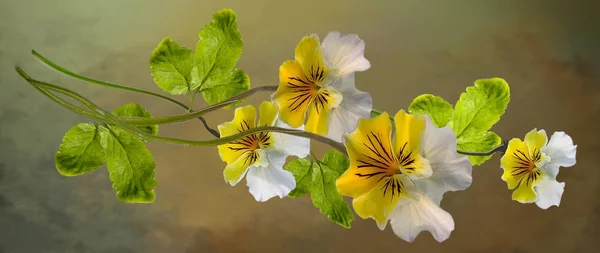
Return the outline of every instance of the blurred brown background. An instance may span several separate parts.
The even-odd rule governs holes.
[[[463,252],[507,253],[512,252],[598,252],[600,229],[600,133],[600,22],[598,1],[383,1],[276,1],[272,0],[240,1],[133,1],[1,0],[0,5],[0,227],[0,253],[73,252],[158,252],[162,253],[281,252]],[[255,202],[244,183],[232,188],[221,179],[225,164],[219,160],[216,148],[185,147],[155,142],[149,145],[157,164],[157,201],[152,204],[125,204],[116,200],[105,170],[74,178],[61,177],[54,168],[53,157],[64,133],[74,124],[85,120],[51,102],[19,78],[13,68],[16,63],[37,78],[67,86],[85,94],[109,110],[131,101],[140,103],[157,116],[179,114],[182,110],[172,104],[149,97],[89,85],[61,76],[37,62],[29,53],[32,48],[71,70],[100,79],[158,91],[152,81],[147,63],[150,53],[162,38],[168,36],[188,47],[194,47],[199,29],[209,22],[211,14],[223,7],[236,10],[245,46],[239,66],[250,74],[253,86],[278,83],[278,65],[293,57],[294,47],[301,37],[314,32],[323,38],[329,30],[359,34],[366,42],[366,56],[372,63],[372,69],[357,75],[357,86],[372,93],[375,108],[394,112],[408,106],[413,97],[423,93],[434,93],[454,103],[462,91],[476,79],[496,76],[505,78],[511,86],[512,96],[507,112],[493,130],[505,138],[521,137],[535,127],[553,131],[564,130],[578,143],[578,162],[574,167],[562,169],[558,177],[566,186],[561,206],[545,210],[511,201],[511,193],[500,178],[499,155],[474,170],[474,184],[466,191],[447,194],[441,205],[454,216],[456,228],[449,240],[439,244],[425,231],[412,244],[395,237],[390,228],[381,233],[372,220],[357,219],[350,230],[334,225],[314,207],[309,199],[273,199],[264,204]],[[211,138],[196,120],[183,124],[167,125],[160,128],[163,135],[194,139]],[[207,119],[214,126],[233,117],[232,110],[210,114]],[[246,103],[256,103],[267,98],[267,94],[260,94]],[[315,143],[318,155],[328,148]]]

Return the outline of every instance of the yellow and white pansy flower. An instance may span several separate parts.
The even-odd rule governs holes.
[[[411,243],[421,231],[428,230],[438,242],[446,240],[454,229],[453,217],[439,206],[445,192],[463,190],[469,187],[472,181],[472,167],[467,157],[458,155],[456,151],[456,136],[449,127],[439,128],[434,125],[428,115],[410,115],[401,110],[395,116],[395,134],[392,138],[392,123],[387,113],[371,118],[361,119],[356,130],[350,134],[346,133],[343,140],[348,152],[350,163],[348,170],[336,181],[337,190],[343,195],[352,197],[354,210],[362,219],[373,218],[380,229],[384,230],[389,220],[395,235]]]
[[[370,62],[364,57],[364,41],[354,34],[344,35],[334,31],[329,33],[321,45],[317,35],[313,34],[302,39],[295,49],[295,60],[285,61],[280,67],[279,73],[280,83],[278,88],[271,99],[279,105],[281,119],[292,127],[299,127],[305,123],[306,131],[325,135],[334,140],[341,141],[342,133],[354,131],[360,118],[369,117],[372,106],[372,99],[369,93],[356,89],[354,81],[354,72],[367,70],[370,66]]]
[[[556,177],[559,171],[559,167],[572,167],[576,162],[576,151],[577,145],[574,145],[571,137],[563,132],[555,132],[548,141],[547,136],[545,131],[535,129],[526,134],[524,141],[514,137],[509,143],[506,152],[501,159],[501,166],[504,172],[501,178],[506,181],[509,189],[514,191],[511,198],[521,203],[536,203],[539,208],[546,209],[553,205],[559,206],[564,189],[565,182],[557,182]]]
[[[284,197],[297,186],[293,174],[282,168],[288,156],[292,155],[304,158],[309,154],[309,139],[271,132],[262,132],[253,134],[232,142],[218,146],[219,155],[227,165],[223,173],[225,180],[233,186],[240,182],[245,174],[249,191],[257,201],[263,202],[275,196]],[[225,137],[249,130],[258,126],[275,126],[291,128],[278,120],[278,107],[273,103],[264,101],[260,104],[258,121],[255,107],[251,105],[236,108],[233,121],[227,122],[218,126],[221,136]]]

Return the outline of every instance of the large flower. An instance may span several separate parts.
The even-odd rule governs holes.
[[[530,203],[535,202],[541,209],[546,209],[554,205],[559,206],[564,189],[564,182],[557,182],[556,177],[559,171],[559,166],[568,167],[573,166],[576,162],[576,145],[573,144],[571,137],[562,132],[555,132],[548,142],[547,136],[545,131],[535,129],[526,134],[524,141],[514,137],[509,143],[506,152],[501,159],[501,165],[504,171],[502,179],[507,182],[508,187],[511,191],[516,188],[512,195],[512,199],[522,203]]]
[[[340,142],[343,133],[353,131],[356,127],[358,120],[364,117],[369,117],[372,106],[372,99],[369,93],[360,91],[354,87],[354,72],[367,70],[370,66],[369,61],[364,58],[364,41],[354,34],[344,35],[334,31],[328,34],[320,46],[318,35],[314,34],[303,38],[295,48],[295,60],[289,60],[283,63],[280,68],[280,84],[272,98],[279,106],[281,117],[283,121],[293,127],[298,127],[306,123],[306,131],[325,135]]]
[[[428,230],[438,242],[444,241],[454,229],[454,222],[451,215],[439,207],[444,193],[448,191],[464,190],[470,186],[472,167],[468,158],[456,154],[456,136],[449,127],[439,128],[435,127],[428,115],[410,115],[401,110],[395,115],[395,136],[392,140],[392,124],[387,113],[383,113],[375,118],[361,119],[356,130],[351,134],[344,134],[344,143],[347,149],[350,163],[349,169],[335,182],[341,194],[352,197],[354,210],[362,219],[373,218],[380,229],[384,230],[389,220],[395,234],[404,240],[413,241],[421,231]]]
[[[266,201],[274,196],[285,197],[296,185],[293,175],[288,171],[284,170],[283,166],[288,155],[294,155],[300,157],[306,157],[309,152],[309,139],[271,132],[262,132],[248,136],[233,142],[218,146],[219,155],[227,165],[223,173],[226,181],[234,186],[247,174],[246,178],[249,191],[257,201]],[[256,127],[257,112],[253,105],[236,108],[233,121],[227,122],[218,126],[221,136],[226,137]],[[285,124],[278,121],[278,110],[276,105],[270,102],[261,102],[259,110],[258,126],[276,126],[290,128]]]

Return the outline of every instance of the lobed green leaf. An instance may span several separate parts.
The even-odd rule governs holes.
[[[181,46],[167,37],[160,42],[153,52],[150,59],[149,64],[154,81],[159,87],[165,91],[175,95],[180,95],[185,94],[191,90],[191,85],[192,77],[191,72],[195,65],[195,56],[191,50]]]
[[[109,125],[100,127],[101,144],[104,149],[106,154],[107,166],[114,189],[117,190],[116,197],[121,201],[133,203],[149,203],[154,201],[155,197],[154,189],[157,185],[155,178],[155,164],[152,155],[142,140],[128,132],[118,127]]]
[[[410,105],[408,109],[411,114],[428,114],[431,118],[434,124],[439,127],[443,127],[447,125],[454,113],[453,109],[451,104],[440,97],[429,94],[424,94],[415,98]]]
[[[200,39],[196,46],[196,55],[197,63],[192,72],[192,82],[191,89],[195,90],[198,89],[208,104],[216,104],[249,89],[250,83],[248,75],[240,69],[235,69],[236,64],[242,53],[242,49],[243,43],[238,28],[235,12],[229,9],[223,9],[213,15],[213,22],[205,26],[205,28],[199,32]]]
[[[75,176],[91,172],[104,165],[105,161],[105,154],[100,143],[100,134],[96,125],[91,123],[81,123],[69,129],[63,138],[59,150],[54,156],[56,168],[61,175],[66,176]]]
[[[488,131],[500,118],[503,115],[510,100],[510,90],[506,81],[500,78],[476,79],[475,85],[467,88],[465,92],[461,94],[460,99],[455,106],[455,111],[451,120],[448,124],[457,135],[457,147],[462,150],[469,151],[486,151],[492,149],[501,143],[500,137],[494,133]],[[471,163],[478,166],[492,156],[480,157],[476,157],[470,156]]]
[[[320,212],[327,215],[330,220],[346,228],[350,228],[351,222],[355,219],[349,207],[337,190],[335,183],[337,179],[348,167],[349,163],[347,158],[336,150],[332,150],[325,154],[323,161],[310,161],[306,159],[297,159],[287,164],[285,168],[293,174],[297,182],[297,187],[287,196],[294,197],[298,197],[303,196],[310,192],[310,196],[314,206],[319,208]]]
[[[296,182],[296,188],[291,191],[288,196],[293,198],[296,197],[300,197],[304,196],[310,192],[313,182],[313,162],[309,160],[305,159],[297,159],[288,163],[284,168],[289,171],[294,175]]]
[[[488,79],[480,79],[475,81],[475,85],[467,88],[465,92],[461,94],[460,99],[456,104],[454,117],[452,117],[451,126],[457,135],[457,137],[475,135],[487,131],[497,122],[504,113],[510,99],[510,92],[508,84],[502,78],[492,78]]]

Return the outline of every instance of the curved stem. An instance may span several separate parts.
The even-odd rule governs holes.
[[[189,113],[179,115],[163,117],[154,117],[149,119],[133,117],[128,119],[124,119],[128,124],[135,125],[149,125],[162,124],[175,123],[187,121],[195,118],[199,118],[203,115],[229,105],[237,101],[227,101],[221,103],[206,107],[196,111]]]
[[[210,106],[194,112],[185,114],[165,117],[160,117],[147,119],[141,118],[129,119],[125,121],[128,123],[134,125],[151,125],[158,124],[177,123],[185,121],[199,117],[201,115],[208,113],[237,102],[242,99],[251,95],[257,92],[271,90],[275,87],[276,88],[278,86],[259,86],[237,95],[220,103]]]
[[[241,99],[245,98],[261,91],[275,91],[278,86],[262,86],[256,87],[232,97],[220,103],[210,106],[198,111],[193,111],[187,106],[181,102],[166,96],[152,92],[122,85],[97,80],[74,73],[54,63],[43,56],[33,49],[31,54],[50,67],[64,74],[83,81],[101,85],[107,87],[145,94],[157,97],[174,103],[190,112],[185,114],[175,116],[146,119],[140,119],[140,118],[124,120],[128,123],[134,125],[146,125],[163,124],[181,122],[196,118],[202,121],[205,128],[214,136],[218,138],[219,136],[219,132],[209,127],[208,123],[206,121],[201,115],[211,112],[236,102]]]
[[[149,119],[136,117],[122,117],[124,122],[131,125],[148,125],[163,124],[181,122],[200,117],[202,115],[216,110],[236,102],[235,100],[231,101],[228,101],[210,106],[194,112],[174,116],[150,118]],[[59,98],[43,89],[41,89],[36,85],[48,86],[55,86],[50,84],[41,82],[31,78],[21,68],[17,67],[16,70],[27,81],[35,83],[34,87],[47,96],[56,102],[66,107],[71,110],[88,117],[94,117],[94,119],[99,120],[98,116],[94,115],[91,112],[83,110]],[[69,96],[77,100],[82,104],[82,100],[76,98],[80,96],[79,95],[65,88],[56,86],[54,87],[55,91],[60,88],[60,92]]]
[[[260,86],[249,89],[249,90],[234,96],[222,102],[235,101],[237,101],[241,99],[245,98],[254,94],[255,93],[265,91],[276,91],[278,87],[278,85],[267,85],[263,86]]]
[[[106,123],[111,123],[120,127],[134,134],[144,138],[183,145],[198,146],[212,146],[225,144],[234,141],[252,134],[263,132],[277,132],[312,139],[329,145],[345,154],[347,153],[343,144],[332,140],[324,136],[304,131],[269,126],[253,128],[243,132],[229,136],[213,140],[203,141],[194,141],[182,139],[158,136],[152,135],[142,131],[139,129],[128,124],[112,114],[99,107],[86,98],[68,89],[51,84],[35,80],[30,77],[20,68],[16,67],[21,76],[34,86],[40,89],[46,89],[55,91],[71,97],[81,103],[88,108],[103,116]],[[75,106],[63,100],[65,103],[58,103],[69,109]],[[90,115],[81,113],[81,110],[73,110],[73,111],[87,117]]]
[[[107,87],[119,89],[127,91],[145,94],[157,97],[171,102],[183,108],[189,112],[192,112],[191,108],[180,102],[172,98],[156,93],[123,85],[116,84],[97,80],[77,74],[68,70],[53,62],[43,56],[36,51],[32,50],[32,55],[48,66],[55,70],[64,74],[83,81],[100,85]],[[219,137],[219,132],[211,128],[203,117],[199,116],[197,118],[202,122],[207,131],[217,138]]]
[[[102,121],[103,119],[99,117],[90,111],[84,110],[70,103],[46,90],[34,85],[34,89],[35,88],[43,94],[50,98],[52,100],[66,108],[71,110],[79,114],[84,116],[95,120]],[[21,69],[17,67],[16,70],[23,78],[27,80],[31,79],[31,77]]]
[[[83,81],[100,85],[107,87],[119,89],[127,91],[145,94],[153,96],[167,100],[178,105],[188,111],[189,107],[182,103],[172,98],[156,93],[123,85],[106,82],[90,78],[77,74],[66,69],[54,63],[43,56],[36,51],[32,49],[32,55],[53,69],[64,74]]]

